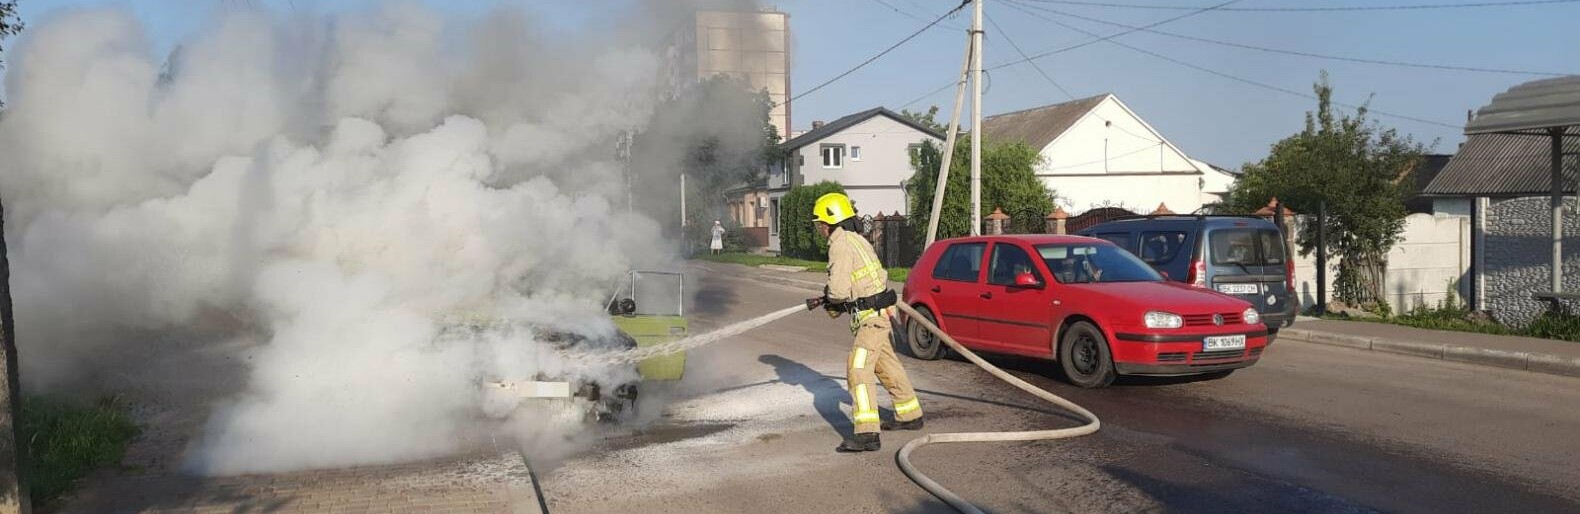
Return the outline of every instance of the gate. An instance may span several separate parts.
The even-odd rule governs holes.
[[[899,214],[885,216],[880,213],[877,217],[863,217],[865,235],[872,244],[881,261],[885,267],[911,267],[920,257],[920,245],[916,238],[916,234],[907,217]]]
[[[1104,222],[1123,217],[1133,216],[1137,214],[1126,209],[1117,207],[1103,207],[1089,210],[1069,219],[1066,225],[1066,233],[1073,234]]]

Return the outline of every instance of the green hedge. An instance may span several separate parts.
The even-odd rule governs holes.
[[[827,240],[815,231],[813,209],[817,198],[829,193],[844,193],[843,186],[834,182],[824,181],[811,185],[793,187],[782,199],[780,205],[780,236],[781,254],[790,257],[812,260],[826,261],[828,244]]]

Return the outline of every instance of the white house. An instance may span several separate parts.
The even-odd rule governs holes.
[[[911,153],[925,141],[941,144],[944,136],[885,108],[879,107],[843,117],[828,123],[814,122],[812,129],[783,143],[782,148],[789,154],[782,166],[772,168],[767,181],[770,225],[769,250],[779,252],[779,201],[793,186],[811,184],[826,180],[842,184],[861,215],[905,213],[909,203],[904,185],[913,175],[910,159]]]
[[[1098,96],[993,116],[983,121],[984,137],[993,140],[1022,142],[1039,149],[1045,160],[1035,171],[1058,194],[1060,206],[1075,215],[1095,207],[1124,207],[1137,212],[1149,212],[1161,203],[1174,212],[1187,213],[1195,211],[1234,181],[1234,177],[1191,158],[1164,137],[1111,93]]]

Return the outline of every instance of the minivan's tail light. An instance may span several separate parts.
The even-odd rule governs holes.
[[[1203,288],[1207,288],[1205,261],[1198,259],[1192,261],[1190,270],[1188,276],[1187,283],[1193,286]]]
[[[1295,266],[1292,259],[1286,259],[1286,284],[1288,292],[1292,295],[1295,291]]]

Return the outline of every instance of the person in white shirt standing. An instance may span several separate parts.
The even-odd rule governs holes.
[[[711,229],[711,237],[710,248],[715,255],[721,254],[723,249],[723,237],[726,231],[722,226],[719,220],[715,220],[712,228]]]

